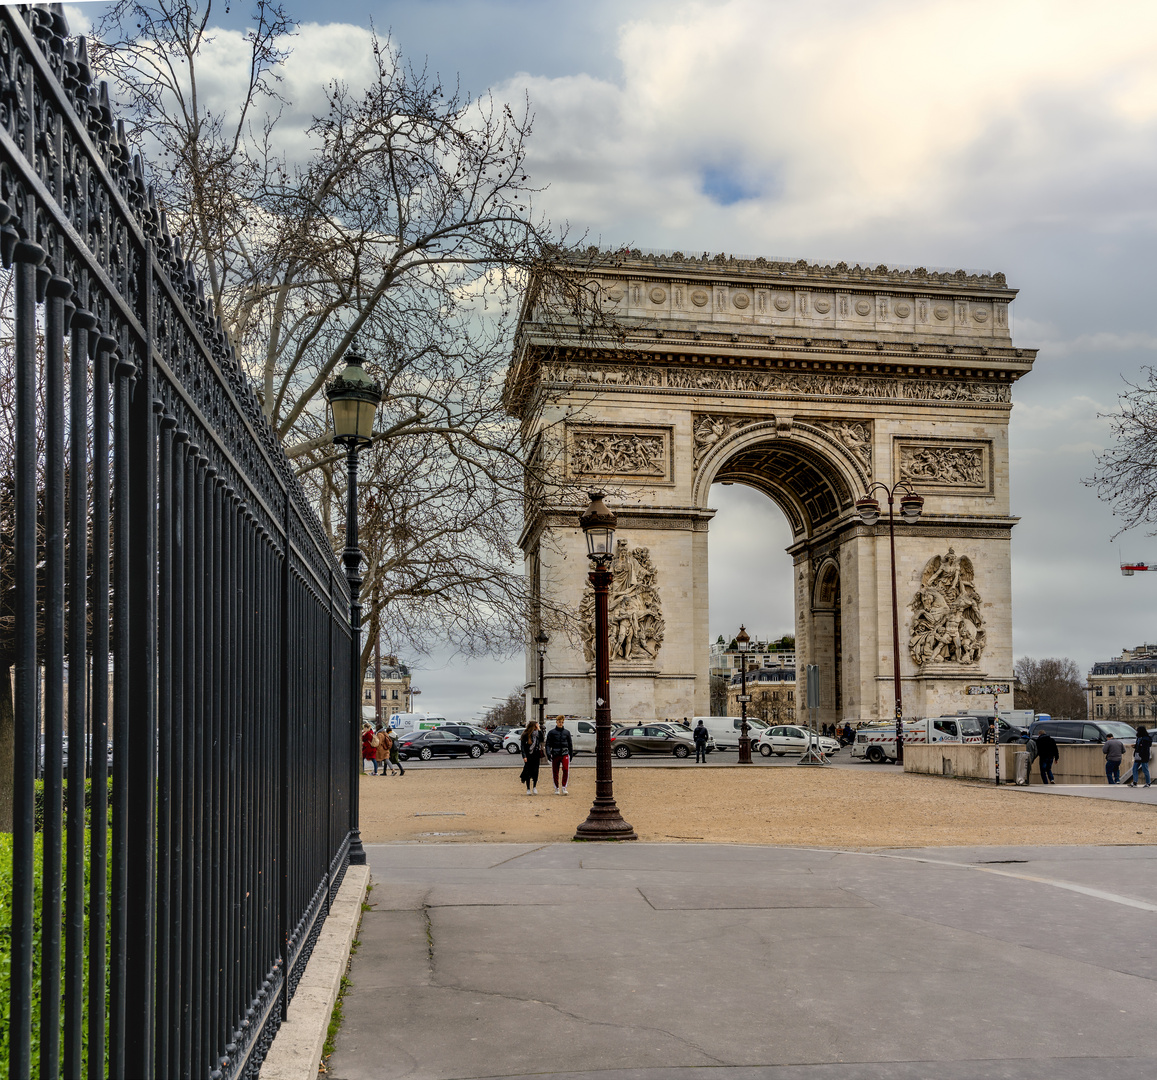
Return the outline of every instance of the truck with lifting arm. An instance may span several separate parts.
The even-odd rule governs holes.
[[[904,720],[902,728],[905,745],[940,743],[982,743],[983,729],[978,718],[968,715],[956,715]],[[851,756],[875,763],[897,760],[895,722],[882,722],[878,724],[863,725],[858,729],[851,747]]]

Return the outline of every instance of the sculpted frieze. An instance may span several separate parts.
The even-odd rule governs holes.
[[[843,374],[674,367],[663,368],[649,365],[545,364],[542,371],[547,381],[608,387],[661,387],[698,392],[724,392],[761,393],[812,396],[943,401],[1011,402],[1010,385],[977,381],[882,378]]]
[[[987,487],[988,478],[986,469],[984,448],[980,447],[921,445],[903,445],[899,446],[899,478],[917,483],[932,484],[959,487]]]
[[[571,475],[628,476],[667,477],[667,439],[664,433],[653,434],[634,431],[595,430],[573,433],[569,458]]]
[[[760,417],[711,414],[701,414],[693,417],[693,434],[694,446],[693,461],[696,468],[713,447],[734,432],[745,426],[760,421]]]
[[[665,625],[657,582],[657,570],[652,564],[649,549],[644,547],[630,548],[627,541],[619,539],[611,565],[613,576],[608,603],[609,621],[609,648],[611,661],[655,660],[664,639]],[[595,661],[595,632],[594,627],[595,601],[593,589],[588,583],[580,605],[580,614],[584,655],[588,664]]]
[[[909,606],[914,614],[910,632],[909,647],[912,662],[919,666],[942,663],[968,665],[978,663],[986,643],[985,623],[981,611],[981,598],[974,585],[974,566],[967,556],[958,557],[950,546],[946,554],[933,556],[926,564],[921,577],[921,586]]]

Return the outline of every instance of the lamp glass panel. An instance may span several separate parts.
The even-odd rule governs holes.
[[[359,400],[356,404],[357,414],[357,424],[356,433],[359,440],[368,441],[372,438],[374,418],[377,406],[372,402]]]
[[[332,411],[334,432],[335,438],[341,439],[356,435],[358,426],[357,407],[358,403],[347,399],[335,398],[330,401]]]
[[[613,547],[614,531],[603,526],[595,526],[586,530],[586,537],[589,556],[612,555]]]

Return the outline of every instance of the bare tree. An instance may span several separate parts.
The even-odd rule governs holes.
[[[728,679],[720,675],[710,675],[710,707],[711,715],[718,716],[727,715],[728,688]]]
[[[521,687],[516,687],[505,700],[493,706],[486,711],[481,722],[483,727],[492,730],[497,726],[516,727],[523,726],[525,719],[525,702],[524,693]]]
[[[542,311],[560,310],[597,328],[609,325],[596,299],[567,267],[567,236],[534,213],[525,157],[532,120],[527,102],[518,107],[470,98],[406,64],[391,43],[373,40],[373,76],[365,89],[334,83],[326,91],[327,109],[310,127],[313,149],[303,160],[290,160],[278,123],[280,65],[286,57],[292,20],[278,4],[259,0],[249,34],[249,72],[245,91],[231,109],[213,112],[199,89],[199,59],[210,38],[211,0],[118,0],[98,23],[94,65],[115,80],[144,152],[155,149],[167,173],[160,192],[169,228],[210,285],[215,306],[257,388],[266,415],[312,494],[336,548],[342,544],[344,457],[334,446],[323,394],[346,352],[359,341],[384,392],[373,443],[363,455],[366,650],[382,631],[393,652],[449,643],[460,650],[483,653],[519,643],[531,600],[512,529],[522,518],[530,468],[521,451],[533,415],[509,416],[502,399],[502,381],[522,291],[552,298]],[[544,620],[562,626],[568,615],[536,596]]]
[[[1099,499],[1112,505],[1114,514],[1122,520],[1122,531],[1145,525],[1152,534],[1157,526],[1157,368],[1143,367],[1143,382],[1126,384],[1128,389],[1119,397],[1119,410],[1109,415],[1115,444],[1097,457],[1097,469],[1085,484],[1095,489]]]
[[[1047,714],[1057,719],[1084,719],[1086,712],[1083,677],[1076,662],[1068,658],[1049,658],[1038,660],[1027,656],[1016,661],[1014,672],[1016,683],[1014,701],[1016,708],[1031,708],[1034,712]]]

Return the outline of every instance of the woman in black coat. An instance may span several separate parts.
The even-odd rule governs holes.
[[[542,734],[536,721],[532,719],[525,729],[520,741],[524,766],[519,779],[526,784],[526,795],[537,795],[537,783],[542,753]]]

